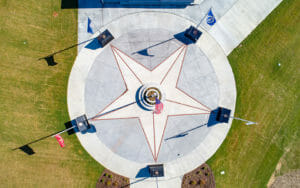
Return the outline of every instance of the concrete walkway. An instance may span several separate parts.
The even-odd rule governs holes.
[[[221,46],[227,55],[253,31],[259,23],[261,23],[272,10],[277,7],[282,0],[203,0],[195,0],[196,5],[187,7],[184,9],[159,9],[132,8],[128,9],[124,8],[103,8],[98,4],[98,0],[90,0],[91,6],[86,6],[82,2],[82,7],[99,7],[97,8],[86,8],[78,9],[78,42],[84,41],[90,38],[91,34],[87,33],[87,18],[89,17],[92,21],[91,27],[96,31],[103,29],[108,24],[114,20],[118,19],[123,16],[140,12],[147,12],[151,11],[160,12],[165,12],[177,15],[191,21],[197,26],[200,22],[204,23],[206,15],[210,8],[212,9],[217,21],[217,22],[213,27],[209,28],[205,27],[203,23],[199,26],[207,30]],[[152,23],[153,21],[147,19],[147,22]],[[83,47],[79,46],[78,51]],[[86,0],[79,0],[84,2]]]

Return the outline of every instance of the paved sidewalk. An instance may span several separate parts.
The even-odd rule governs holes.
[[[163,9],[155,8],[157,9],[145,8],[132,8],[128,9],[124,8],[99,8],[102,6],[98,2],[98,0],[90,0],[90,5],[85,6],[83,2],[81,7],[99,7],[97,8],[84,8],[78,9],[78,42],[84,41],[90,38],[91,34],[87,33],[87,22],[88,16],[92,21],[91,25],[94,31],[103,30],[107,24],[121,17],[139,12],[147,12],[151,11],[160,12],[166,12],[171,14],[175,14],[179,16],[187,19],[197,25],[205,18],[208,11],[211,7],[218,22],[210,29],[208,29],[210,34],[218,41],[227,55],[253,31],[259,23],[265,19],[265,17],[283,0],[203,0],[195,0],[196,5],[187,7],[183,9]],[[148,20],[144,22],[151,24],[154,20]],[[80,51],[83,46],[79,46],[77,51]],[[79,1],[85,2],[84,0]]]

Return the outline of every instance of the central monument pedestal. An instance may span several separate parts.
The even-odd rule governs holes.
[[[155,98],[157,98],[162,102],[164,102],[165,98],[165,94],[162,89],[160,85],[155,83],[149,83],[142,86],[137,90],[136,95],[136,101],[139,106],[143,109],[148,111],[152,111],[155,110]]]

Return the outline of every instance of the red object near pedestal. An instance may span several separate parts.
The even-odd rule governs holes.
[[[58,134],[54,136],[57,140],[62,148],[63,147],[65,146],[63,138]]]

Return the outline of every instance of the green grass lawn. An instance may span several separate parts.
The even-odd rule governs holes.
[[[53,67],[48,67],[44,60],[38,62],[39,58],[77,43],[77,10],[67,9],[61,11],[60,0],[34,1],[35,0],[18,1],[0,0],[0,78],[1,82],[0,87],[0,176],[1,187],[93,187],[101,173],[103,168],[88,155],[80,145],[75,135],[69,136],[63,135],[66,145],[62,150],[54,138],[50,138],[39,143],[30,145],[36,153],[32,156],[28,156],[19,150],[12,152],[11,149],[64,128],[64,123],[69,120],[66,101],[66,94],[68,77],[77,52],[76,47],[55,56],[55,60],[58,64]],[[58,13],[57,17],[52,16],[54,12]]]
[[[18,150],[10,151],[15,147],[64,128],[64,122],[68,121],[66,98],[67,83],[69,74],[76,55],[76,47],[55,56],[56,66],[48,67],[45,62],[36,59],[77,43],[77,10],[61,10],[59,1],[54,0],[42,1],[16,1],[0,0],[0,96],[0,187],[94,187],[103,167],[93,160],[81,146],[75,135],[69,136],[63,135],[66,145],[62,150],[53,137],[31,146],[37,152],[30,157]],[[299,101],[300,85],[300,0],[285,0],[240,46],[231,53],[229,57],[236,79],[238,94],[236,116],[259,122],[258,125],[246,126],[239,122],[235,121],[224,143],[214,156],[208,162],[212,167],[216,179],[217,187],[265,187],[279,160],[282,162],[281,174],[300,167],[299,150],[300,139],[299,124],[300,105]],[[220,175],[221,170],[225,170],[226,175]],[[57,17],[52,16],[54,12],[58,13]]]
[[[300,153],[299,149],[300,139],[300,54],[300,0],[284,0],[251,34],[242,44],[229,55],[229,60],[233,69],[237,86],[237,105],[235,115],[241,117],[258,122],[258,125],[246,126],[242,122],[234,121],[231,129],[224,143],[213,157],[208,162],[211,166],[215,175],[217,187],[265,187],[276,166],[281,158],[282,164],[281,174],[300,167]],[[225,170],[225,175],[220,175],[221,170]],[[277,63],[281,64],[280,68]]]

